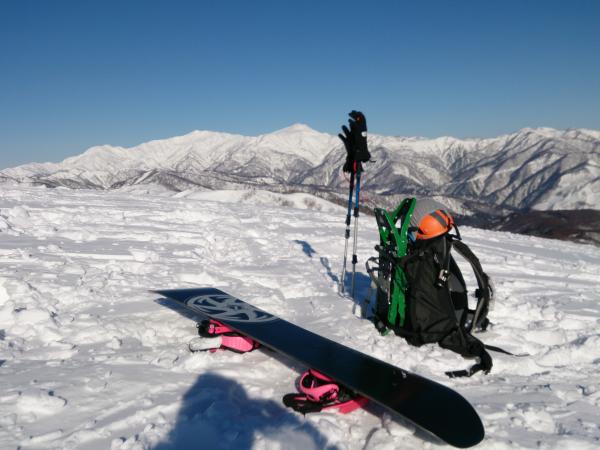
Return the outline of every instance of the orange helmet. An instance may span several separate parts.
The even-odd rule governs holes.
[[[416,228],[416,239],[420,239],[424,240],[433,238],[441,235],[449,231],[453,227],[454,223],[453,219],[444,206],[435,200],[429,199],[423,199],[417,201],[412,215],[410,219],[411,225]]]
[[[420,222],[416,235],[416,239],[430,239],[441,235],[449,231],[452,227],[454,225],[452,217],[444,210],[436,210],[423,217],[423,218]]]

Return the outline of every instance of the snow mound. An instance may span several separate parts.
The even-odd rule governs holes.
[[[48,415],[57,413],[66,406],[67,400],[54,394],[54,392],[42,389],[32,390],[34,389],[20,392],[16,403],[18,410],[29,413],[33,413],[37,415]]]
[[[278,206],[299,209],[308,209],[318,211],[323,211],[335,213],[341,211],[341,207],[325,200],[310,194],[299,193],[283,194],[262,190],[256,190],[228,190],[206,191],[186,191],[176,194],[174,198],[183,198],[230,203],[241,203],[246,205],[263,206]]]

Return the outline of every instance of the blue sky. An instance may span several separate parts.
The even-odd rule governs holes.
[[[59,161],[93,145],[106,144],[127,146],[202,129],[257,135],[302,122],[320,131],[336,133],[351,108],[366,112],[370,132],[389,135],[454,136],[494,136],[531,126],[600,128],[600,1],[593,1],[319,1],[59,1],[0,1],[0,168],[28,162]]]

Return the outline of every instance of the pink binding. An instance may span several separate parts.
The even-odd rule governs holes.
[[[317,403],[334,402],[338,399],[339,389],[339,385],[331,378],[313,369],[308,369],[301,377],[299,385],[300,392],[304,394],[308,400]],[[363,407],[368,403],[367,397],[358,396],[354,398],[340,403],[335,403],[323,407],[322,410],[334,408],[338,409],[341,414],[346,414]],[[319,385],[317,381],[325,382],[326,384]],[[310,375],[314,379],[308,379]]]
[[[341,414],[347,414],[357,409],[362,408],[368,403],[368,398],[359,396],[355,398],[342,403],[326,406],[322,408],[325,409],[337,408]]]
[[[261,345],[252,339],[241,335],[222,323],[210,318],[206,331],[209,334],[221,337],[221,348],[225,348],[242,353],[248,352],[257,348]],[[212,349],[215,351],[218,349]]]
[[[330,378],[313,369],[310,369],[301,376],[299,390],[306,395],[309,400],[315,402],[332,401],[338,398],[339,386]],[[327,384],[318,385],[316,381],[317,380],[327,382]],[[315,381],[307,378],[312,375],[316,380]]]
[[[217,321],[212,319],[210,319],[209,324],[207,328],[207,333],[217,335],[230,332],[234,332],[233,331],[232,329]]]
[[[231,336],[223,335],[221,338],[221,347],[229,348],[238,352],[243,353],[251,351],[258,347],[259,345],[257,342],[249,338],[242,336]]]

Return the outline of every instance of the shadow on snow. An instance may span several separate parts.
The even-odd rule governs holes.
[[[365,305],[367,296],[369,295],[369,287],[371,283],[369,276],[357,270],[355,273],[355,290],[353,299],[350,297],[352,280],[352,265],[350,261],[346,269],[344,283],[344,291],[347,295],[347,297],[352,299],[356,306],[361,308]],[[335,275],[333,272],[328,258],[320,256],[319,261],[326,271],[326,275],[337,285],[339,285],[339,276]],[[300,245],[304,254],[306,254],[311,259],[319,254],[314,249],[309,242],[302,240],[294,240],[293,242]]]
[[[258,440],[266,440],[268,447],[299,449],[337,449],[326,445],[326,438],[311,424],[273,400],[250,398],[243,387],[235,380],[212,373],[205,373],[200,376],[192,387],[187,391],[182,400],[182,405],[174,426],[166,440],[155,446],[154,450],[187,449],[251,449]]]

